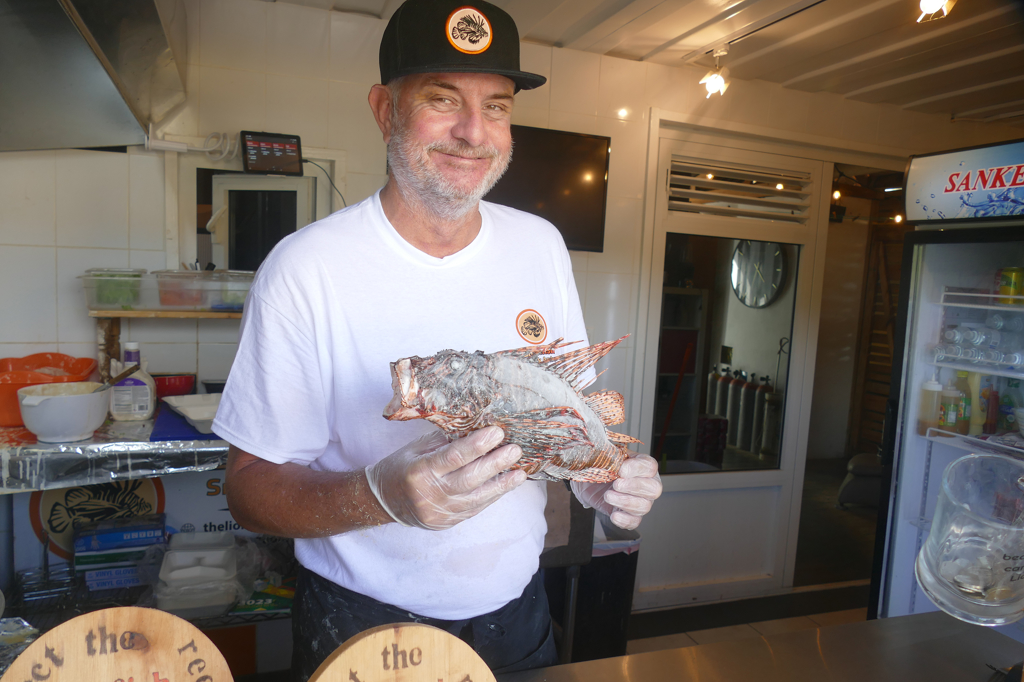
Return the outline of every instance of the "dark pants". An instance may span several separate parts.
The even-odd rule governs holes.
[[[493,612],[467,620],[447,621],[417,615],[344,588],[300,566],[292,612],[293,647],[292,678],[295,682],[305,682],[326,658],[348,639],[370,628],[391,623],[420,623],[436,627],[459,637],[472,647],[494,673],[512,672],[558,664],[542,571],[534,575],[520,597]]]

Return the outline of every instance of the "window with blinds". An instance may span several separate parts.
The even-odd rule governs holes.
[[[812,179],[809,173],[719,163],[673,156],[668,176],[668,210],[761,220],[770,220],[803,223],[807,220]]]

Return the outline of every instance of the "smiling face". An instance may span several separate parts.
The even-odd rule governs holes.
[[[439,216],[456,220],[472,210],[503,174],[511,159],[512,144],[510,126],[514,86],[510,79],[498,75],[445,73],[410,75],[397,84],[398,96],[391,112],[389,129],[385,134],[391,173],[403,195]]]

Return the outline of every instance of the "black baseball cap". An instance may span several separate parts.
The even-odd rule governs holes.
[[[506,76],[515,83],[516,90],[538,88],[546,82],[545,76],[520,71],[520,48],[518,31],[511,15],[489,2],[477,1],[467,5],[466,0],[408,0],[396,10],[387,25],[380,44],[379,61],[382,85],[395,78],[415,73],[485,73]]]

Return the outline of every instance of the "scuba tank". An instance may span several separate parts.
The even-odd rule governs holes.
[[[728,389],[727,416],[728,422],[727,445],[735,447],[737,444],[737,440],[739,428],[739,416],[742,393],[742,387],[746,382],[745,378],[745,373],[740,370],[735,370],[733,374],[735,378],[730,381]]]
[[[732,379],[729,370],[726,366],[722,371],[722,375],[718,380],[714,414],[723,418],[727,417],[728,405],[728,392],[729,384]]]
[[[714,414],[715,412],[717,391],[718,387],[718,381],[721,376],[717,370],[717,364],[712,369],[707,378],[707,388],[705,408],[704,412],[707,414]]]
[[[752,443],[755,403],[755,398],[758,387],[756,380],[756,375],[751,375],[747,381],[742,385],[741,390],[737,444],[740,449],[750,451]]]
[[[761,378],[762,383],[758,387],[755,393],[755,397],[753,419],[753,427],[750,451],[756,454],[760,452],[762,445],[764,426],[764,416],[767,394],[772,393],[774,390],[770,383],[770,377],[766,375]]]

